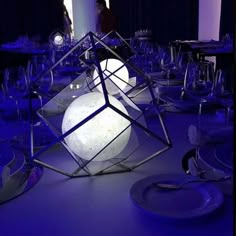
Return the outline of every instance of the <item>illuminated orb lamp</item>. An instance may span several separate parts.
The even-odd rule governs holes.
[[[103,73],[103,77],[104,77],[107,90],[108,94],[114,95],[119,93],[119,90],[123,90],[127,85],[129,81],[129,73],[127,68],[124,64],[124,63],[119,60],[110,58],[112,59],[107,59],[100,62],[101,69]],[[102,92],[102,87],[100,83],[100,78],[98,74],[98,70],[96,69],[93,74],[93,77],[94,83],[99,91]]]
[[[51,38],[51,42],[52,42],[54,46],[62,46],[64,43],[64,35],[58,32],[56,33],[55,33],[49,38]]]
[[[97,154],[93,161],[103,161],[108,160],[118,155],[126,146],[129,140],[131,131],[130,122],[121,115],[108,107],[107,107],[93,118],[81,126],[65,138],[66,143],[72,152],[73,152],[81,158],[87,160],[89,160]],[[99,92],[91,92],[83,95],[74,100],[69,106],[65,112],[62,123],[62,132],[63,134],[72,128],[87,117],[96,111],[105,104],[105,100],[103,94]],[[109,102],[127,116],[128,113],[124,106],[114,97],[108,94]],[[98,154],[103,148],[106,147],[102,152]]]

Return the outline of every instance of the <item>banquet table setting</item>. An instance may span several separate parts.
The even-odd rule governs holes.
[[[194,51],[194,53],[202,54],[202,56],[214,56],[227,54],[232,55],[233,53],[233,46],[232,39],[227,33],[222,40],[177,40],[172,42],[173,46],[174,45],[182,46],[186,50],[190,50]]]
[[[47,54],[49,50],[48,45],[39,45],[39,43],[37,43],[31,40],[27,37],[26,36],[22,36],[17,39],[17,40],[10,42],[8,42],[1,44],[0,49],[0,51],[8,52],[13,53],[30,54],[34,55]]]
[[[223,70],[215,68],[212,62],[205,60],[201,61],[185,60],[181,50],[176,52],[172,46],[164,48],[144,41],[130,45],[120,36],[111,42],[119,42],[114,49],[109,43],[109,37],[98,38],[94,35],[95,44],[86,45],[87,41],[68,43],[48,47],[50,52],[41,51],[34,54],[25,68],[7,68],[4,72],[0,94],[0,224],[0,235],[109,235],[155,235],[166,236],[170,235],[233,236],[233,211],[233,129],[234,118],[233,91],[225,86],[225,74]],[[113,141],[115,145],[108,151],[109,155],[120,145],[125,146],[112,158],[102,157],[103,149],[91,159],[76,157],[86,153],[86,147],[76,155],[66,135],[73,133],[78,127],[82,128],[94,113],[89,113],[72,128],[64,132],[64,119],[70,107],[77,99],[90,93],[100,94],[102,90],[105,95],[105,99],[96,112],[101,112],[108,99],[111,103],[109,107],[131,123],[123,124],[126,128],[104,147],[105,151]],[[113,69],[106,58],[106,67],[101,64],[98,68],[96,60],[112,54],[122,65]],[[127,82],[123,76],[121,84],[117,85],[113,80],[119,78],[119,69],[127,69]],[[105,118],[92,128],[109,126],[112,118]],[[127,113],[120,107],[114,109],[113,97],[120,101]],[[122,137],[129,133],[129,139],[124,145],[117,137]],[[87,112],[82,106],[87,102],[83,99],[81,107],[76,116]],[[93,139],[87,145],[90,152],[97,144]],[[92,131],[87,126],[84,136],[93,136]],[[1,45],[0,50],[9,46],[13,50],[20,50],[13,46]],[[85,170],[86,175],[75,175]],[[128,49],[130,53],[118,55]],[[91,103],[98,104],[99,97]],[[112,172],[112,167],[117,167],[118,171]],[[119,47],[126,49],[114,52]],[[96,57],[91,53],[94,48]],[[104,132],[98,129],[95,133]],[[104,51],[96,49],[103,47]],[[122,88],[122,83],[127,85]],[[95,81],[102,78],[100,82]]]

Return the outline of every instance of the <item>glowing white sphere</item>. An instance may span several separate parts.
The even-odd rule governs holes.
[[[103,60],[100,64],[103,75],[108,93],[112,95],[119,93],[119,87],[122,91],[126,86],[129,81],[129,74],[128,70],[126,66],[124,66],[124,63],[119,60],[115,59],[105,59],[107,60]],[[98,70],[96,69],[93,74],[93,78],[95,85],[98,85],[97,88],[101,93],[102,91],[102,87],[100,83],[100,78],[98,74]],[[116,72],[113,74],[111,73]]]
[[[55,45],[59,46],[63,44],[64,43],[64,39],[62,35],[57,34],[57,36],[56,34],[53,40]]]
[[[113,142],[103,150],[99,155],[94,158],[94,161],[102,161],[107,160],[116,156],[125,148],[129,140],[131,129],[129,121],[110,108],[107,108],[101,112],[65,138],[65,142],[72,151],[80,157],[84,159],[89,160],[95,156],[100,151],[110,142]],[[62,132],[63,134],[97,110],[105,104],[105,100],[103,94],[98,92],[94,92],[92,93],[84,94],[73,101],[67,109],[64,115],[62,123]],[[124,106],[115,98],[109,94],[109,102],[125,114],[128,115],[128,113]],[[124,130],[123,134],[119,134]],[[115,137],[116,139],[112,141]]]

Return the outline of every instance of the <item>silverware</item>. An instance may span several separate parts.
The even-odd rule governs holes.
[[[192,183],[200,183],[217,182],[226,181],[232,178],[232,176],[224,176],[224,177],[216,179],[207,179],[191,180],[178,184],[173,184],[157,182],[152,184],[155,187],[159,189],[176,190],[182,189],[185,185]]]

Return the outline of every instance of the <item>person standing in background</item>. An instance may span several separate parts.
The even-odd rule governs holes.
[[[97,18],[96,29],[97,33],[103,33],[105,34],[110,32],[116,30],[116,21],[114,16],[110,9],[107,8],[105,0],[98,0],[96,1],[97,15],[98,13]]]
[[[64,30],[63,32],[68,35],[71,35],[72,31],[72,22],[70,18],[69,14],[65,5],[63,3],[64,15]]]

